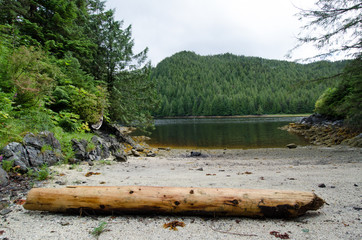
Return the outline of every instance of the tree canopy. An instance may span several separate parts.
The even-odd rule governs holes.
[[[324,61],[307,64],[302,64],[284,61],[266,59],[255,57],[238,56],[231,54],[225,54],[210,56],[201,56],[191,52],[183,51],[163,60],[153,71],[152,76],[157,85],[161,100],[161,107],[155,114],[159,116],[220,115],[222,116],[233,115],[262,114],[295,113],[309,113],[313,111],[315,102],[329,84],[334,84],[337,80],[332,80],[328,82],[319,82],[307,83],[310,79],[338,74],[348,62],[344,61],[332,62]]]
[[[299,43],[296,48],[304,44],[311,44],[321,51],[321,53],[315,56],[310,56],[313,58],[324,58],[342,54],[342,56],[355,58],[361,53],[362,41],[362,4],[360,0],[318,0],[315,5],[315,9],[301,9],[298,15],[300,20],[306,20],[307,22],[298,36]]]
[[[157,103],[154,85],[149,77],[151,67],[147,59],[147,48],[139,53],[133,53],[133,47],[132,30],[131,26],[124,27],[122,22],[115,19],[114,10],[105,10],[105,1],[97,0],[51,0],[47,1],[35,0],[0,0],[0,123],[1,127],[0,134],[8,135],[1,139],[10,138],[23,130],[46,130],[60,128],[66,131],[89,131],[89,125],[96,123],[104,116],[108,121],[117,121],[124,124],[145,127],[151,123],[151,117],[150,113]]]
[[[308,10],[301,10],[299,15],[301,19],[308,19],[310,20],[301,32],[299,38],[300,44],[311,43],[319,49],[325,51],[315,57],[324,57],[335,56],[339,54],[354,59],[338,74],[340,80],[337,86],[327,89],[317,101],[315,110],[320,113],[334,117],[345,118],[347,123],[352,127],[361,130],[362,128],[362,32],[362,2],[359,0],[318,0],[314,9]]]

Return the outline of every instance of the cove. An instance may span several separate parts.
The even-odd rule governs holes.
[[[250,117],[248,118],[213,118],[201,119],[197,118],[191,119],[155,119],[155,130],[150,134],[151,140],[146,143],[153,147],[191,148],[209,148],[213,149],[222,148],[229,148],[233,149],[238,148],[244,149],[253,148],[273,148],[284,147],[290,143],[294,143],[298,145],[307,145],[308,143],[304,138],[289,133],[278,128],[293,122],[301,121],[302,117]]]

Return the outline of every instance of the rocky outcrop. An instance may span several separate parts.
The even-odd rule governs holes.
[[[127,157],[122,148],[122,146],[115,138],[105,134],[103,138],[97,136],[93,136],[90,143],[83,139],[79,141],[75,139],[72,139],[72,145],[75,156],[74,162],[85,161],[89,162],[101,160],[102,159],[106,159],[112,156],[116,161],[120,161],[122,162],[127,161]]]
[[[347,139],[345,140],[340,144],[347,145],[354,147],[360,147],[361,149],[362,145],[362,133],[360,133],[360,134],[350,139]]]
[[[26,135],[23,139],[23,144],[15,142],[9,143],[2,151],[3,156],[3,160],[9,161],[13,161],[13,166],[19,166],[19,170],[22,172],[26,172],[29,167],[36,168],[46,164],[49,166],[54,164],[62,159],[61,149],[59,141],[54,137],[53,133],[45,131],[46,132],[41,132],[37,135],[30,133]]]
[[[319,114],[313,114],[309,116],[302,119],[299,123],[301,124],[319,126],[332,126],[343,127],[344,120],[342,119],[335,118]]]
[[[310,143],[317,145],[326,145],[328,146],[341,144],[344,140],[350,139],[358,135],[358,132],[355,132],[348,128],[343,125],[343,120],[330,118],[319,114],[314,114],[306,118],[303,118],[300,122],[296,123],[291,123],[288,125],[281,128],[282,130],[286,130],[290,132],[295,134],[304,136]]]
[[[149,157],[154,157],[157,153],[147,150],[128,135],[131,129],[122,127],[115,124],[110,124],[104,123],[100,129],[94,131],[96,135],[92,137],[91,141],[72,139],[71,142],[74,153],[74,158],[69,160],[72,163],[86,161],[91,165],[96,161],[112,157],[117,161],[123,162],[127,161],[127,155],[125,150],[137,152]],[[45,131],[36,135],[32,133],[27,134],[23,139],[23,143],[13,142],[4,147],[0,153],[3,161],[13,161],[13,167],[17,166],[18,171],[23,173],[27,172],[29,168],[37,169],[44,164],[50,166],[62,160],[61,145],[51,132]],[[8,174],[0,167],[0,186],[8,184]]]
[[[116,124],[114,124],[104,123],[100,129],[94,132],[97,134],[97,135],[105,139],[109,139],[112,135],[119,143],[123,144],[127,144],[137,151],[142,152],[144,151],[144,147],[134,141],[131,136],[127,135],[130,133],[130,128],[128,128],[122,127]]]

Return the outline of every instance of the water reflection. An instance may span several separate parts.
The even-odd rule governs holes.
[[[287,144],[293,142],[299,145],[306,145],[307,143],[303,138],[290,134],[286,131],[283,131],[278,128],[292,122],[300,121],[300,118],[283,117],[285,118],[258,118],[204,119],[160,119],[155,122],[156,128],[150,136],[152,140],[148,144],[155,146],[166,146],[191,148],[195,147],[202,148],[253,148],[276,147],[283,147]]]

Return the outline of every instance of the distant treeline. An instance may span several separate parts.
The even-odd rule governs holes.
[[[183,116],[216,115],[220,116],[258,114],[303,113],[312,113],[317,98],[329,87],[335,85],[338,80],[317,81],[318,78],[334,75],[341,72],[348,61],[329,62],[324,61],[307,64],[301,64],[287,61],[271,60],[255,57],[237,56],[229,53],[220,55],[208,56],[200,56],[193,52],[183,51],[163,60],[153,71],[151,76],[156,82],[161,101],[161,106],[154,114],[159,117],[166,116]]]

